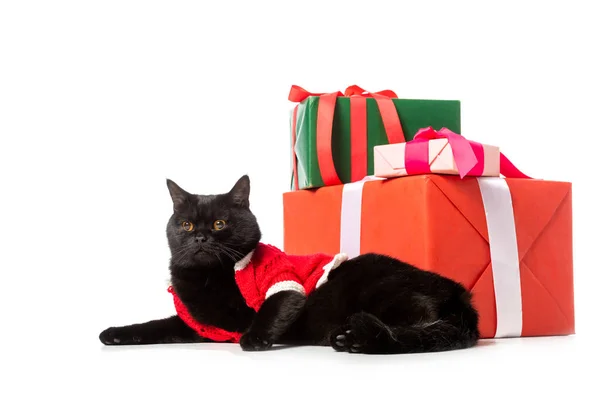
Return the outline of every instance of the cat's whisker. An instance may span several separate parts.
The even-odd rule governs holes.
[[[220,264],[224,264],[223,263],[221,259],[219,254],[217,253],[215,253],[216,256],[219,260]]]
[[[228,253],[233,256],[234,261],[238,261],[246,255],[244,254],[238,250],[232,248],[224,244],[220,244],[220,247],[223,251],[224,252]],[[234,259],[237,258],[239,259]]]
[[[181,254],[185,253],[191,249],[194,245],[192,244],[188,244],[177,250],[176,252],[172,253],[172,257],[176,257],[181,255]]]
[[[220,253],[218,252],[215,253],[219,259],[221,264],[223,264],[223,262],[219,255],[222,254],[233,261],[235,264],[236,260],[231,254],[230,255],[227,251],[223,251],[222,248]]]
[[[233,261],[234,263],[238,261],[235,257],[226,251],[223,251],[224,256],[225,255]]]
[[[226,255],[233,261],[236,262],[244,256],[241,252],[222,244],[220,244],[220,250]]]

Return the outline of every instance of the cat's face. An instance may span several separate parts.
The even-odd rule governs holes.
[[[250,184],[248,176],[242,176],[229,193],[214,195],[197,195],[191,194],[182,189],[171,180],[167,180],[167,185],[173,201],[173,213],[167,225],[167,233],[168,241],[171,252],[171,266],[189,268],[196,268],[217,267],[222,265],[230,266],[254,249],[261,237],[261,233],[255,217],[249,208],[249,196]]]

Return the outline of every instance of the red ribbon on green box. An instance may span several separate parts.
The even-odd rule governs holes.
[[[316,130],[317,157],[323,181],[326,186],[337,185],[342,183],[335,169],[332,150],[332,131],[335,108],[337,97],[349,97],[351,114],[350,126],[351,134],[351,181],[358,181],[367,175],[367,119],[366,98],[373,98],[377,103],[389,143],[400,143],[405,142],[405,136],[395,107],[391,99],[398,97],[392,90],[384,90],[377,92],[369,92],[356,85],[349,86],[344,92],[320,93],[311,93],[296,85],[292,85],[289,95],[289,100],[296,103],[300,103],[310,96],[319,96]],[[293,153],[296,140],[296,120],[298,105],[294,109],[292,119],[292,165],[294,177],[294,189],[298,191],[298,181],[297,160]]]

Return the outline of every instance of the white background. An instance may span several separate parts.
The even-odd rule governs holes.
[[[598,283],[597,233],[599,218],[595,168],[599,144],[598,19],[591,2],[455,2],[395,1],[327,2],[323,1],[235,2],[107,1],[2,1],[0,7],[0,262],[2,398],[44,398],[56,393],[68,398],[122,398],[128,395],[215,397],[229,394],[251,398],[357,398],[369,395],[397,398],[441,396],[460,398],[557,394],[573,396],[595,381],[584,363],[597,357]],[[226,192],[242,173],[251,175],[251,206],[260,221],[265,241],[282,246],[282,194],[289,186],[288,90],[293,83],[313,91],[336,91],[356,83],[370,90],[393,89],[403,98],[462,99],[462,132],[467,138],[498,145],[523,171],[537,178],[573,181],[577,336],[571,337],[488,341],[471,350],[440,354],[374,357],[338,354],[329,349],[288,349],[258,354],[242,353],[236,345],[155,346],[142,348],[104,348],[96,338],[103,328],[167,316],[173,311],[165,283],[169,256],[164,229],[172,207],[164,179],[168,177],[194,193]]]

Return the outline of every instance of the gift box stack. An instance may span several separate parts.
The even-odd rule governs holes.
[[[480,144],[461,135],[460,101],[399,99],[393,91],[368,92],[357,86],[350,86],[344,92],[312,93],[293,85],[288,99],[296,103],[291,116],[291,142],[292,178],[290,191],[284,194],[284,250],[290,254],[345,253],[350,257],[370,252],[377,252],[398,258],[419,268],[436,272],[459,282],[472,292],[475,305],[480,315],[480,331],[483,338],[574,334],[574,322],[571,183],[530,178],[517,169],[496,146]]]

